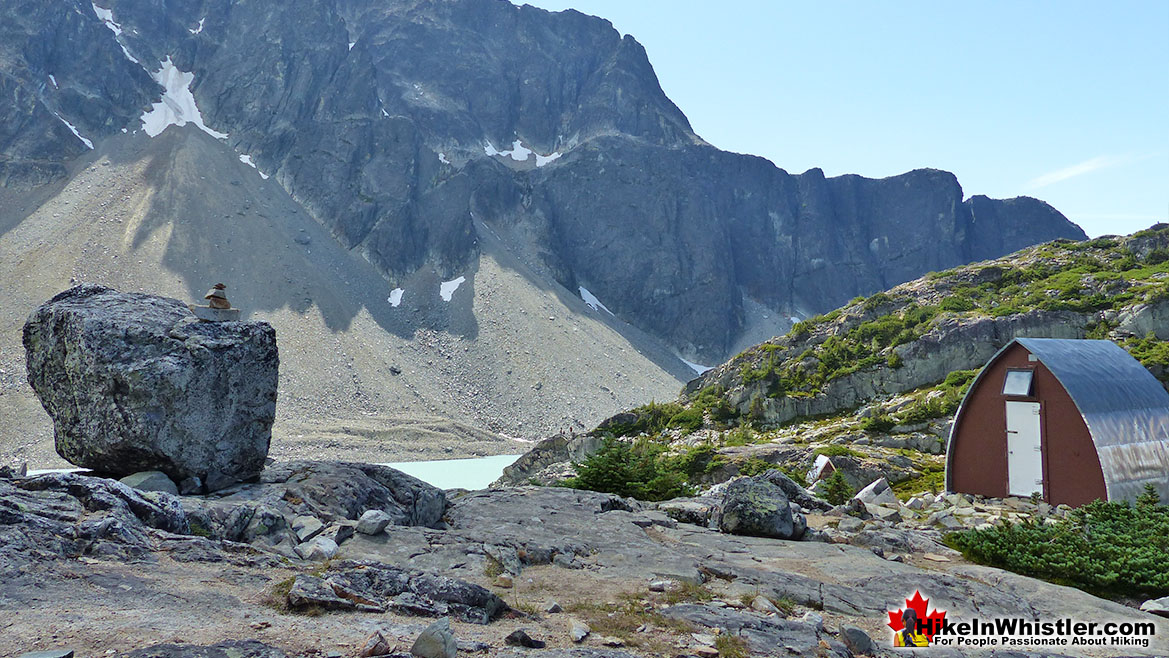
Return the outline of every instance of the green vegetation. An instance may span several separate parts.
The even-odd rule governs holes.
[[[947,536],[946,541],[971,560],[1100,594],[1143,597],[1160,597],[1169,594],[1169,571],[1164,568],[1169,562],[1169,507],[1161,505],[1153,488],[1149,486],[1135,505],[1097,501],[1072,511],[1068,517],[1053,524],[1032,520],[1015,524],[1008,523],[985,530],[967,530]]]
[[[578,475],[560,481],[559,486],[610,493],[642,500],[658,501],[695,494],[693,486],[705,474],[726,463],[725,459],[717,455],[715,446],[705,443],[687,449],[680,454],[672,454],[668,444],[644,437],[629,441],[607,437],[600,450],[587,458],[584,462],[574,464]]]
[[[1143,338],[1131,338],[1122,343],[1123,347],[1163,382],[1169,382],[1169,342],[1160,341],[1151,333]]]
[[[687,483],[687,477],[667,454],[668,446],[644,438],[629,442],[607,438],[598,452],[590,456],[582,463],[574,464],[578,475],[564,480],[559,484],[567,487],[615,494],[645,500],[658,501],[693,494],[693,489]]]
[[[721,634],[716,637],[715,647],[720,658],[747,658],[750,654],[749,646],[747,640],[740,636],[727,632]]]
[[[843,445],[835,444],[830,445],[824,446],[815,449],[813,455],[824,455],[830,457],[842,457],[847,456],[861,458],[865,455]]]
[[[936,494],[944,489],[944,464],[928,462],[915,464],[924,471],[923,475],[892,485],[892,489],[901,500],[906,500],[912,496],[928,492],[929,493]]]
[[[835,471],[824,480],[824,496],[826,501],[833,505],[840,505],[845,503],[855,494],[855,490],[849,484],[840,471]]]
[[[723,446],[744,446],[755,442],[757,438],[755,434],[750,428],[745,425],[740,426],[722,436],[722,442]]]
[[[926,276],[927,288],[908,295],[898,292],[882,292],[850,302],[846,307],[796,323],[787,336],[746,351],[738,357],[743,383],[764,382],[769,397],[801,397],[821,394],[826,383],[858,371],[883,367],[900,368],[904,359],[893,348],[920,338],[942,318],[955,316],[1006,316],[1034,310],[1090,312],[1121,309],[1136,303],[1169,298],[1169,249],[1156,246],[1159,237],[1169,238],[1169,227],[1159,227],[1144,235],[1145,245],[1129,247],[1116,239],[1100,239],[1083,242],[1059,241],[1035,247],[997,262],[956,268]],[[948,391],[946,398],[909,410],[910,418],[897,418],[902,422],[913,422],[952,414],[965,391]],[[1169,366],[1169,347],[1145,347],[1142,362]],[[1084,328],[1090,337],[1106,338],[1113,327],[1102,321],[1093,321]],[[800,352],[799,342],[817,331],[819,336]]]
[[[755,476],[776,468],[775,465],[757,457],[751,457],[739,467],[739,474],[747,476]]]
[[[812,395],[819,393],[824,384],[847,374],[881,365],[900,367],[900,356],[891,352],[892,348],[915,340],[925,333],[929,323],[940,313],[938,307],[909,304],[899,310],[859,324],[842,334],[829,336],[824,342],[809,349],[790,362],[781,362],[774,349],[765,351],[766,355],[756,365],[744,364],[741,376],[745,384],[767,380],[769,397]],[[879,293],[865,301],[865,308],[880,308],[894,301],[886,295]]]
[[[695,630],[692,624],[683,620],[667,618],[656,611],[647,607],[640,595],[632,593],[619,594],[620,603],[578,603],[566,605],[566,611],[586,622],[596,635],[616,637],[627,645],[654,655],[672,655],[677,652],[674,643],[678,634],[686,635]],[[663,630],[668,633],[643,632],[643,627]]]
[[[881,433],[887,432],[896,425],[896,421],[891,417],[885,414],[878,414],[863,419],[860,424],[860,428],[864,431]]]

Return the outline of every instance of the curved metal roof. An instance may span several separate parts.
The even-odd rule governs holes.
[[[1163,501],[1169,501],[1169,393],[1153,375],[1124,349],[1107,340],[1016,338],[1001,349],[988,363],[992,363],[1017,342],[1036,357],[1057,379],[1069,394],[1084,420],[1097,450],[1109,500],[1133,500],[1142,493],[1146,482],[1155,485]],[[984,367],[970,387],[955,417],[961,415],[971,394],[975,391],[987,369]],[[949,449],[958,423],[953,424],[947,447],[947,489],[951,484],[951,453]]]

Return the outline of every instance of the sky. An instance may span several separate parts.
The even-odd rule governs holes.
[[[793,174],[818,166],[829,176],[850,173],[880,178],[927,166],[954,172],[968,197],[977,193],[997,198],[1032,196],[1048,202],[1092,236],[1129,233],[1169,219],[1169,0],[939,2],[932,0],[791,2],[776,0],[525,0],[529,4],[554,11],[571,8],[610,20],[618,31],[634,36],[646,49],[665,93],[682,109],[701,138],[724,150],[763,156]]]

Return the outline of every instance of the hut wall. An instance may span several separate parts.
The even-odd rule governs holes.
[[[1015,345],[990,364],[966,402],[956,428],[951,447],[952,487],[955,491],[1004,498],[1008,490],[1005,401],[1040,401],[1045,500],[1054,504],[1081,505],[1098,498],[1107,498],[1099,460],[1088,430],[1073,401],[1053,374],[1038,361],[1028,361],[1029,352],[1022,345]],[[1007,368],[1035,368],[1033,397],[1009,397],[1001,393]]]

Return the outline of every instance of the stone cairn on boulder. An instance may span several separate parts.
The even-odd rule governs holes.
[[[208,301],[208,305],[204,306],[189,304],[188,307],[194,315],[201,320],[218,322],[231,321],[238,321],[240,317],[240,310],[233,308],[228,300],[225,292],[226,286],[222,283],[216,283],[204,297]]]
[[[240,481],[254,480],[264,467],[270,442],[277,393],[278,355],[274,329],[264,322],[199,322],[179,300],[137,293],[122,293],[102,286],[82,285],[60,293],[33,312],[23,329],[29,381],[54,423],[56,451],[69,462],[104,474],[122,476],[142,471],[159,470],[188,489],[214,491]]]

